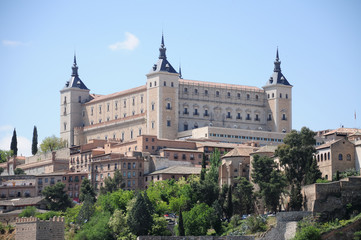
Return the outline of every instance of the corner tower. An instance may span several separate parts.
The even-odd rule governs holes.
[[[164,37],[162,33],[161,45],[159,49],[159,58],[156,64],[154,64],[151,70],[147,75],[147,109],[147,134],[157,135],[160,138],[175,139],[177,135],[178,123],[178,99],[179,75],[168,61],[166,55],[166,49],[164,43]]]
[[[62,139],[67,141],[69,147],[74,145],[74,127],[83,127],[82,114],[82,104],[86,102],[90,99],[89,90],[81,80],[78,74],[78,67],[76,61],[76,57],[74,54],[74,62],[72,68],[72,72],[70,80],[66,82],[65,86],[60,92],[61,97],[60,100],[60,136]]]
[[[278,47],[277,49],[276,56],[274,63],[274,71],[270,78],[266,84],[263,88],[266,94],[268,107],[267,110],[267,126],[271,131],[276,132],[282,132],[287,133],[292,130],[292,86],[287,80],[281,71],[281,62],[279,59]]]

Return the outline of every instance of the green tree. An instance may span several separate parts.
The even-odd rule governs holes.
[[[124,184],[122,176],[120,171],[118,169],[116,170],[115,170],[113,178],[109,177],[106,177],[104,181],[104,187],[101,187],[100,191],[102,195],[108,192],[110,192],[111,193],[119,189],[124,188],[125,184]]]
[[[38,151],[38,137],[37,128],[35,125],[33,131],[32,146],[32,154],[35,155]]]
[[[69,197],[65,191],[64,192],[65,185],[64,183],[58,182],[53,186],[49,186],[45,188],[42,192],[42,194],[45,198],[45,200],[47,204],[48,209],[55,211],[64,211],[68,208],[72,206],[72,203]]]
[[[51,135],[53,136],[47,137],[45,138],[40,145],[40,148],[42,152],[54,151],[59,149],[67,147],[66,146],[66,140],[62,140],[62,139],[55,136],[56,135]]]
[[[109,239],[113,239],[113,237],[111,229],[108,224],[110,219],[111,215],[109,212],[105,211],[103,212],[98,212],[91,217],[90,221],[89,221],[82,226],[81,231],[80,231],[76,234],[74,239],[79,240],[98,240]]]
[[[206,234],[208,230],[211,226],[211,221],[213,213],[214,213],[212,209],[208,205],[204,203],[199,203],[201,204],[196,204],[190,211],[186,212],[184,212],[184,217],[183,215],[184,221],[185,235],[188,236],[201,236],[206,235]]]
[[[313,159],[311,164],[307,172],[306,171],[305,180],[305,185],[316,183],[317,180],[322,178],[322,174],[318,167],[316,159]]]
[[[321,240],[322,238],[321,239],[320,229],[319,229],[314,226],[308,226],[304,228],[303,228],[299,231],[297,231],[295,237],[294,236],[293,240]]]
[[[280,171],[276,169],[277,165],[271,157],[255,155],[253,159],[253,164],[252,162],[253,170],[251,174],[254,181],[258,185],[260,189],[258,193],[263,200],[266,208],[274,212],[276,212],[279,205],[280,198],[282,193],[283,193],[286,186],[286,180],[283,175]]]
[[[179,213],[178,228],[178,235],[181,236],[185,236],[185,232],[183,218],[182,210],[180,208]]]
[[[153,214],[153,224],[149,232],[149,235],[158,236],[171,236],[172,234],[168,228],[167,229],[168,224],[167,220],[162,216],[158,216],[157,214]]]
[[[17,175],[24,175],[25,174],[24,170],[20,168],[16,168],[14,171],[14,174]]]
[[[36,215],[37,211],[36,207],[32,206],[27,206],[19,215],[19,217],[34,217]]]
[[[10,149],[15,156],[17,156],[18,151],[17,142],[17,137],[16,130],[14,127],[13,134],[11,142]]]
[[[227,196],[225,204],[225,214],[227,219],[230,220],[233,215],[233,210],[232,193],[232,186],[229,186],[227,193]]]
[[[0,167],[0,175],[4,172],[4,168]]]
[[[85,195],[83,203],[78,215],[77,219],[77,223],[81,224],[81,225],[89,221],[95,210],[94,208],[94,204],[93,199],[91,195],[87,194],[88,195]]]
[[[126,214],[121,210],[117,209],[116,209],[111,217],[109,221],[109,226],[111,229],[113,234],[116,239],[136,239],[136,235],[132,234],[127,224]]]
[[[96,194],[92,185],[91,184],[89,179],[85,178],[84,178],[82,182],[80,190],[79,199],[82,203],[88,195],[90,197],[92,202],[95,203],[96,199]]]
[[[134,204],[128,212],[127,215],[127,223],[132,233],[138,236],[145,235],[147,235],[151,228],[153,224],[152,211],[149,205],[144,197],[142,193],[138,192],[136,196],[136,198]]]
[[[13,156],[13,152],[11,150],[7,151],[3,150],[0,150],[0,163],[5,162],[7,162],[10,157]]]
[[[201,164],[202,168],[200,176],[200,180],[202,181],[205,180],[206,168],[206,156],[203,152],[202,165]]]
[[[238,177],[236,180],[236,185],[235,185],[233,193],[234,197],[233,199],[234,203],[234,207],[235,213],[240,214],[246,214],[253,213],[254,199],[253,191],[254,187],[253,186],[246,178],[242,177]]]
[[[293,130],[285,136],[284,140],[284,144],[281,145],[276,149],[275,156],[279,157],[281,165],[285,169],[285,174],[291,187],[293,184],[293,191],[301,191],[301,186],[305,184],[305,177],[311,167],[313,160],[313,155],[316,151],[315,146],[316,141],[314,140],[315,133],[309,129],[305,127],[303,127],[300,132]],[[300,210],[302,207],[302,200],[299,199],[300,193],[295,192],[291,195],[290,202],[290,206],[294,207],[290,210]]]
[[[218,148],[216,148],[212,154],[210,156],[210,167],[205,177],[207,179],[211,181],[212,182],[217,182],[218,184],[219,171],[219,167],[221,163],[220,154],[220,152]]]

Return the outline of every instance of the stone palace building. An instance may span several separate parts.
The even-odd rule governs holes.
[[[146,83],[141,86],[107,95],[99,95],[91,93],[79,76],[75,55],[71,78],[60,92],[61,97],[60,108],[60,138],[67,140],[69,146],[86,144],[91,139],[117,139],[123,141],[129,141],[142,134],[154,135],[162,139],[207,138],[220,141],[240,143],[250,141],[257,141],[263,144],[269,144],[282,142],[284,134],[292,130],[292,86],[281,72],[278,48],[274,65],[274,69],[270,78],[262,88],[234,84],[216,83],[183,79],[180,68],[178,73],[167,59],[163,36],[162,36],[158,59],[146,76]]]

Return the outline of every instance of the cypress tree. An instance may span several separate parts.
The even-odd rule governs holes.
[[[206,166],[206,156],[203,152],[202,166],[200,178],[201,181],[205,180]]]
[[[13,155],[17,156],[18,149],[17,146],[17,140],[16,129],[14,128],[12,139],[10,147],[10,150],[12,150]]]
[[[35,155],[38,151],[38,139],[37,128],[35,125],[33,131],[32,147],[32,154]]]
[[[178,228],[179,236],[185,236],[185,231],[183,221],[182,211],[180,208],[179,215]]]

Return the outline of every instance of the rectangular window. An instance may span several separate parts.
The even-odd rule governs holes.
[[[167,120],[167,127],[171,127],[171,121],[169,120]]]

